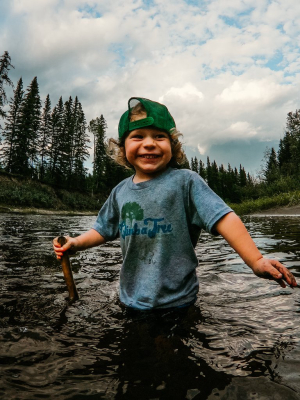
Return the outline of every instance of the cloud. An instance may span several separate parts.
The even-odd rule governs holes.
[[[11,72],[14,82],[22,75],[25,87],[37,74],[42,100],[49,92],[53,107],[61,95],[65,101],[70,95],[79,97],[88,121],[102,114],[107,119],[109,136],[116,136],[119,116],[125,111],[128,98],[132,96],[141,96],[164,102],[174,117],[179,130],[183,132],[186,145],[207,155],[213,146],[233,140],[240,141],[242,147],[249,138],[259,141],[280,140],[287,112],[294,110],[299,106],[298,86],[300,79],[300,7],[295,5],[295,0],[230,0],[226,1],[212,0],[204,2],[160,0],[148,1],[136,0],[107,2],[103,0],[45,0],[37,2],[33,0],[13,0],[0,3],[1,26],[0,41],[4,50],[8,50],[16,69]]]

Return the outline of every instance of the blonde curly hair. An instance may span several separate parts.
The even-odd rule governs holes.
[[[108,146],[108,153],[111,158],[117,163],[127,168],[132,169],[133,167],[128,161],[126,157],[125,144],[126,137],[128,136],[129,132],[126,133],[121,139],[117,140],[113,138],[109,139]],[[171,145],[172,157],[168,165],[169,166],[175,168],[179,167],[181,163],[185,162],[186,159],[185,154],[182,148],[182,144],[179,140],[179,137],[183,135],[174,127],[171,131],[166,133],[168,133]],[[146,111],[144,107],[140,102],[130,111],[130,121],[134,121],[145,118],[147,116]]]

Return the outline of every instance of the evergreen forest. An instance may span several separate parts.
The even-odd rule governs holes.
[[[65,101],[60,97],[56,105],[52,108],[49,94],[42,104],[37,77],[34,77],[29,86],[24,91],[22,76],[14,86],[9,76],[9,71],[12,67],[10,55],[6,51],[0,59],[0,115],[1,119],[0,154],[0,168],[7,173],[21,175],[47,184],[66,189],[94,193],[108,193],[119,181],[133,173],[115,164],[107,154],[106,131],[107,127],[105,119],[102,114],[94,119],[87,123],[82,106],[77,96],[73,100],[71,96]],[[88,172],[85,163],[89,157],[91,148],[90,136],[93,137],[93,165],[92,172]],[[5,89],[5,85],[14,87],[12,98],[8,101]],[[4,104],[7,104],[6,111],[4,111]]]
[[[9,72],[13,67],[9,53],[6,50],[0,58],[0,173],[14,175],[66,190],[80,192],[94,196],[98,194],[107,197],[112,188],[133,172],[116,164],[108,154],[106,133],[107,125],[102,113],[87,123],[82,105],[77,97],[64,100],[61,96],[53,107],[49,95],[44,99],[40,99],[38,80],[35,76],[28,87],[24,90],[22,77],[14,84],[9,76]],[[199,174],[217,194],[230,203],[239,203],[243,201],[300,189],[300,110],[288,113],[286,127],[283,137],[280,141],[278,152],[274,148],[266,149],[260,176],[252,177],[240,164],[239,169],[228,164],[226,168],[207,158],[206,164],[196,157],[185,163],[184,168],[189,168]],[[90,156],[91,149],[93,149],[92,171],[87,170],[86,162]],[[5,92],[9,86],[13,88],[13,95],[9,100]]]

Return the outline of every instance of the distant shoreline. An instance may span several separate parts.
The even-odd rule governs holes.
[[[300,218],[300,205],[295,205],[293,206],[283,206],[275,207],[265,210],[257,211],[253,213],[252,213],[248,215],[255,216],[265,216],[263,215],[270,216],[299,216]]]
[[[14,207],[4,207],[0,206],[0,213],[21,214],[45,215],[57,215],[84,216],[95,216],[97,215],[99,210],[95,211],[81,211],[61,210],[51,210],[35,208],[23,207],[25,208],[19,207],[20,208]]]
[[[51,215],[59,215],[82,216],[96,216],[99,210],[91,211],[82,211],[60,210],[51,210],[35,208],[23,207],[12,207],[0,206],[0,213],[22,214]],[[281,206],[275,207],[268,209],[246,214],[245,215],[257,217],[268,216],[300,216],[300,203],[299,205],[289,206]]]

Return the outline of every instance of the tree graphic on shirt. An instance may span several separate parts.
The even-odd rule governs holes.
[[[121,216],[123,220],[129,219],[131,222],[131,226],[133,220],[140,221],[144,219],[144,211],[137,202],[128,202],[123,205],[121,213]]]

